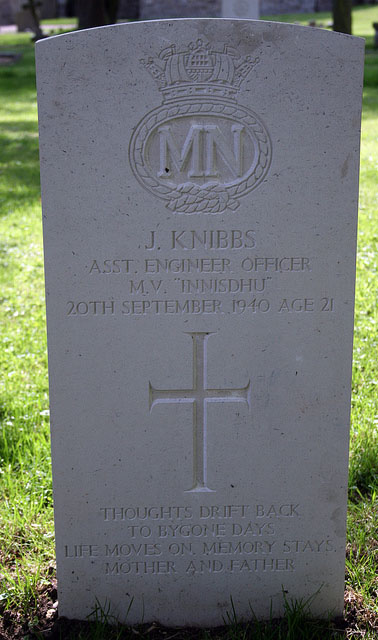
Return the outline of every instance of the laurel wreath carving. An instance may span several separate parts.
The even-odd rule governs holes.
[[[140,184],[159,197],[168,201],[166,206],[176,213],[183,213],[190,214],[202,212],[212,214],[221,213],[227,209],[236,210],[240,204],[238,198],[244,195],[256,187],[268,170],[271,159],[271,142],[268,134],[264,126],[251,111],[247,110],[244,106],[194,101],[173,106],[162,106],[146,115],[135,131],[130,142],[129,151],[130,164]],[[144,161],[143,153],[148,135],[155,126],[173,118],[192,114],[207,114],[225,116],[243,123],[252,130],[258,142],[259,155],[257,163],[253,171],[248,177],[227,185],[212,182],[203,185],[187,182],[173,187],[160,181],[151,175]]]
[[[168,208],[178,213],[195,213],[204,212],[213,214],[222,212],[228,208],[235,210],[239,205],[238,201],[230,197],[229,193],[223,186],[218,183],[208,183],[202,186],[189,182],[179,185],[175,190],[170,193],[171,200],[167,205]]]

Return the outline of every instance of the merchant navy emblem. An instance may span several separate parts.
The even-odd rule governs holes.
[[[224,45],[223,51],[214,50],[210,44],[198,40],[183,51],[177,51],[176,45],[171,45],[160,52],[156,59],[150,58],[141,61],[156,81],[163,96],[163,104],[147,114],[136,128],[131,139],[129,151],[131,168],[140,184],[158,197],[166,201],[166,207],[178,214],[194,214],[198,213],[215,214],[238,208],[242,197],[258,186],[266,175],[270,165],[272,151],[269,135],[264,125],[254,112],[237,102],[237,95],[243,82],[260,59],[240,56],[237,51],[228,45]]]

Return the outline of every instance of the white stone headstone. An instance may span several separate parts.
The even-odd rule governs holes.
[[[58,36],[37,43],[37,56],[51,405],[52,445],[60,616],[85,619],[98,602],[124,622],[158,621],[167,625],[220,625],[234,602],[238,617],[282,615],[285,599],[312,599],[313,615],[337,615],[342,612],[345,545],[346,503],[363,40],[286,24],[203,19],[122,24]]]
[[[221,11],[223,19],[224,18],[253,19],[257,20],[260,16],[260,0],[222,0],[222,6]]]

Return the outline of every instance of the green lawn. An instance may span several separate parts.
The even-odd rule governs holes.
[[[43,607],[51,607],[54,596],[54,549],[50,459],[46,343],[45,332],[41,217],[39,182],[37,120],[33,47],[28,34],[0,35],[0,50],[21,52],[23,56],[14,66],[0,67],[0,295],[1,348],[0,353],[0,496],[0,615],[0,639],[5,625],[9,625],[7,638],[17,638],[17,627],[23,624],[24,634],[36,629],[43,618]],[[366,58],[362,129],[360,203],[352,407],[346,598],[346,632],[336,633],[331,624],[304,623],[301,611],[289,607],[287,620],[280,626],[255,628],[255,638],[359,638],[378,639],[378,399],[378,314],[377,301],[378,279],[377,265],[378,237],[378,53],[369,48]],[[354,31],[372,43],[372,22],[378,19],[378,7],[359,7],[354,10]],[[99,620],[90,630],[63,631],[62,638],[124,638],[122,631],[104,632],[102,624],[105,613],[97,611]],[[229,628],[224,637],[237,639],[252,637],[251,630],[240,628],[231,614]],[[290,15],[290,20],[305,23],[314,16]],[[327,22],[331,14],[315,14],[315,20]],[[155,631],[140,630],[141,635],[152,639]],[[204,633],[195,637],[211,638],[212,634]],[[288,15],[273,18],[286,21]]]
[[[59,17],[61,18],[45,19],[41,20],[41,25],[60,25],[73,24],[77,26],[79,20],[75,17]]]
[[[378,6],[358,6],[353,9],[352,27],[353,35],[369,38],[374,36],[374,31],[372,23],[378,21]],[[324,12],[309,13],[297,14],[286,14],[263,16],[263,19],[267,20],[292,23],[303,25],[307,25],[311,22],[316,22],[317,26],[323,25],[325,28],[332,23],[332,15],[330,11]]]

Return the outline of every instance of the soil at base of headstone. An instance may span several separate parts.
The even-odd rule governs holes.
[[[0,640],[59,640],[98,637],[98,623],[58,618],[56,581],[54,578],[49,585],[43,587],[40,591],[36,607],[30,607],[30,613],[26,616],[14,610],[0,610]],[[195,628],[175,629],[162,627],[157,624],[147,624],[131,628],[126,626],[108,627],[102,640],[128,640],[132,637],[148,640],[199,640],[204,638],[204,630]],[[378,617],[367,616],[368,612],[363,610],[363,603],[353,594],[346,592],[345,598],[348,614],[346,619],[340,619],[330,623],[329,628],[330,635],[326,634],[327,638],[337,631],[345,634],[345,638],[355,637],[353,633],[360,634],[363,627],[378,631]],[[230,627],[222,627],[214,629],[206,630],[205,637],[209,640],[228,640],[233,637],[253,638],[253,630],[248,626],[238,625],[240,635],[230,634]],[[277,627],[277,637],[283,637],[282,621],[273,621],[272,625]],[[319,639],[324,640],[324,626],[319,628]]]

